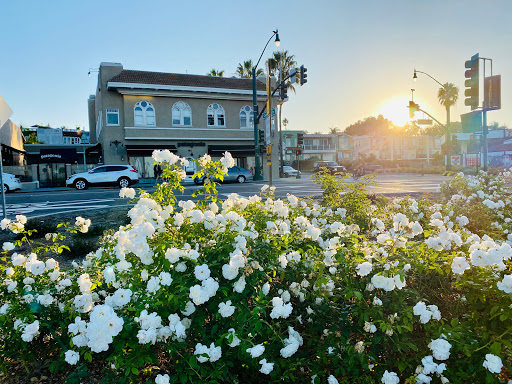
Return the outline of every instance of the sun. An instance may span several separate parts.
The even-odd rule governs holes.
[[[386,118],[392,121],[395,125],[399,126],[403,126],[410,121],[409,114],[408,106],[409,100],[405,98],[396,98],[381,105],[377,110],[376,114],[381,115]]]

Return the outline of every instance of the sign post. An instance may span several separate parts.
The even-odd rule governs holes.
[[[2,150],[3,146],[0,142],[0,176],[1,196],[2,204],[3,218],[6,218],[6,211],[5,192],[5,188],[3,178],[3,167]],[[4,100],[0,94],[0,128],[5,124],[13,112],[12,110]]]

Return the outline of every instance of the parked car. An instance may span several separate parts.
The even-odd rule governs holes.
[[[224,176],[224,182],[231,181],[235,181],[239,183],[245,183],[251,176],[252,178],[251,172],[247,170],[237,166],[235,166],[228,169],[228,174]],[[193,179],[196,184],[203,184],[205,180],[205,176],[204,175],[201,179],[197,178]]]
[[[346,173],[347,171],[345,167],[343,166],[338,165],[336,162],[332,161],[320,161],[314,163],[314,172],[319,172],[322,168],[326,168],[329,172],[333,174],[336,173]]]
[[[89,171],[72,175],[66,181],[66,186],[75,188],[78,190],[84,190],[91,186],[113,186],[117,185],[121,188],[130,186],[138,182],[139,178],[137,170],[132,165],[103,165],[95,168]]]
[[[21,183],[19,179],[15,175],[7,173],[2,173],[3,179],[4,189],[4,193],[7,193],[11,191],[20,190],[21,188]]]
[[[301,172],[297,170],[290,166],[283,166],[283,173],[284,177],[296,177],[296,176],[301,174]]]

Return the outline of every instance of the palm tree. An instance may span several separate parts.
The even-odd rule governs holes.
[[[284,118],[282,121],[283,126],[284,124],[285,130],[288,128],[286,128],[289,122],[287,118]]]
[[[332,134],[336,134],[340,132],[340,129],[337,127],[329,127],[329,133]]]
[[[457,102],[458,98],[459,89],[452,83],[445,83],[442,88],[439,89],[438,94],[438,99],[441,105],[443,105],[447,110],[447,117],[449,114],[449,108]]]
[[[207,72],[207,76],[222,77],[224,76],[224,70],[217,70],[213,68],[208,74]]]
[[[253,65],[252,60],[248,59],[250,60],[244,61],[245,62],[239,64],[235,73],[235,76],[242,78],[252,78],[252,69]],[[264,73],[263,69],[257,69],[256,72],[256,77],[261,76],[259,75],[264,75]]]

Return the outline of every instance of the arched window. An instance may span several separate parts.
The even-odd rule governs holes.
[[[240,109],[240,128],[243,129],[249,129],[253,128],[254,117],[253,114],[253,109],[248,105],[245,106]]]
[[[140,101],[135,104],[134,111],[134,126],[156,126],[155,115],[155,110],[152,104],[146,101]]]
[[[208,126],[219,127],[224,127],[225,125],[225,113],[223,107],[219,104],[215,103],[208,105],[207,112],[207,124]]]
[[[173,104],[172,109],[172,122],[173,126],[192,126],[191,119],[191,109],[189,105],[185,102],[180,101]]]

